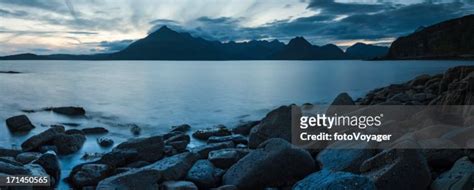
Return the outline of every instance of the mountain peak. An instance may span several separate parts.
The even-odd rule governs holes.
[[[288,44],[288,46],[293,47],[311,47],[312,45],[303,37],[296,37],[292,39],[291,39]]]
[[[155,35],[160,34],[160,35],[167,34],[177,34],[179,33],[169,28],[168,26],[164,25],[157,30],[152,33],[151,34],[151,35]]]

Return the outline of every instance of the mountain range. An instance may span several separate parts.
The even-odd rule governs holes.
[[[311,45],[307,40],[302,37],[296,37],[290,40],[288,44],[275,40],[271,41],[261,40],[254,40],[246,42],[230,42],[224,43],[217,41],[211,41],[198,37],[194,37],[188,33],[183,33],[177,32],[165,26],[164,26],[142,39],[137,40],[121,51],[110,53],[86,55],[79,55],[57,54],[48,55],[22,54],[0,57],[0,59],[15,60],[329,60],[352,59],[367,59],[384,56],[389,49],[386,47],[376,46],[359,43],[354,46],[350,47],[351,51],[347,53],[335,45],[329,44],[322,46]],[[374,48],[381,51],[370,51]]]

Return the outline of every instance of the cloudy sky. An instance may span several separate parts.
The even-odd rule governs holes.
[[[405,35],[412,32],[421,26],[426,26],[448,19],[474,13],[474,0],[328,0],[133,0],[0,0],[0,55],[4,55],[29,52],[40,54],[62,53],[85,54],[117,51],[137,39],[143,38],[149,33],[164,25],[176,30],[189,32],[195,36],[200,36],[208,39],[226,41],[244,41],[254,39],[278,39],[285,42],[296,36],[303,36],[312,43],[318,45],[333,43],[343,47],[348,46],[358,41],[375,44],[388,45],[398,36]]]

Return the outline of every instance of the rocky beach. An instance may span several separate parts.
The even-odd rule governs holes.
[[[460,134],[473,133],[474,117],[467,117],[458,122],[432,126],[428,124],[416,131],[410,131],[409,125],[418,122],[415,116],[395,124],[404,135],[389,148],[377,148],[337,149],[345,146],[344,143],[321,144],[318,149],[302,149],[291,144],[291,106],[282,106],[270,112],[259,121],[249,121],[233,127],[221,125],[205,129],[196,129],[186,124],[170,127],[169,132],[162,134],[142,134],[139,125],[129,125],[130,139],[117,145],[107,134],[109,129],[101,127],[67,129],[61,125],[49,125],[44,131],[29,138],[16,148],[4,147],[0,149],[0,175],[16,175],[51,176],[51,187],[57,187],[59,180],[64,180],[74,189],[218,189],[222,190],[239,189],[432,189],[473,189],[474,155],[470,149],[431,149],[424,145],[438,141],[464,147],[472,147],[473,139],[463,139]],[[333,100],[332,105],[472,105],[474,88],[474,66],[459,66],[437,75],[422,75],[404,83],[391,85],[373,90],[357,100],[353,100],[347,93],[342,93]],[[99,146],[113,147],[109,153],[85,155],[90,157],[87,162],[74,166],[70,173],[62,175],[67,178],[61,179],[61,167],[58,156],[73,154],[82,148],[85,140],[95,134],[105,134],[101,137],[96,139]],[[11,133],[20,135],[36,128],[25,114],[6,119],[6,125]],[[52,107],[36,110],[24,110],[25,113],[38,112],[51,112],[69,117],[79,117],[87,115],[87,110],[80,107]],[[404,142],[420,148],[414,149],[398,149]],[[8,187],[8,189],[40,189],[45,187]],[[199,142],[199,146],[191,147],[187,146],[194,141]],[[438,133],[430,133],[426,131],[438,131]]]

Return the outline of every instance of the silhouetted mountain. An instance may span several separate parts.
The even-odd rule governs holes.
[[[389,59],[457,59],[474,58],[474,14],[442,22],[419,30],[414,33],[404,37],[401,37],[392,43],[388,54],[386,58]]]
[[[311,45],[307,40],[302,37],[298,37],[291,39],[289,43],[282,49],[271,56],[271,59],[284,60],[309,60],[332,59],[344,59],[345,57],[344,53],[341,49],[334,45],[330,44],[323,46],[319,46]]]
[[[347,48],[345,53],[349,58],[356,59],[371,59],[379,57],[382,57],[387,55],[389,49],[388,47],[378,46],[367,44],[361,43],[357,43]]]

